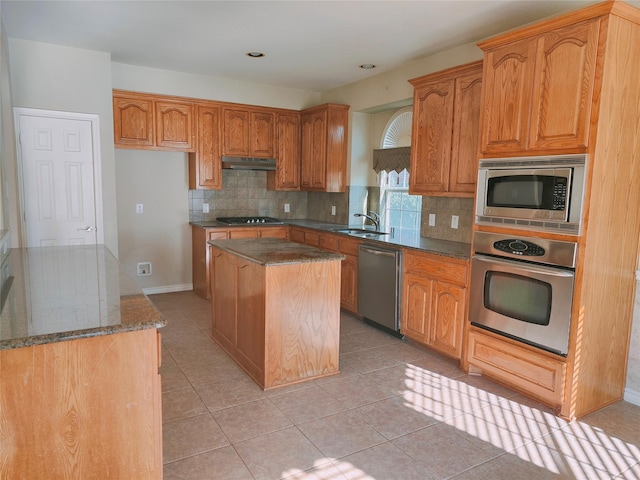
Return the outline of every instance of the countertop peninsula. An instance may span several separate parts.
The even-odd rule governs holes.
[[[0,350],[17,348],[80,338],[162,327],[167,323],[130,276],[122,269],[113,254],[103,245],[88,245],[10,249],[2,265],[2,311],[0,315]]]

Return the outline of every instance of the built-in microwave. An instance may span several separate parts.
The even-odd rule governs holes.
[[[558,231],[564,233],[579,234],[581,222],[587,155],[559,155],[539,157],[522,157],[503,159],[484,159],[479,162],[476,207],[476,224],[500,225],[531,230]]]

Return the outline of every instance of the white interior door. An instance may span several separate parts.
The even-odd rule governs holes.
[[[22,194],[24,211],[25,243],[27,247],[73,245],[83,245],[103,243],[101,197],[98,193],[100,177],[97,128],[98,116],[16,108],[16,119],[19,141],[23,190]]]

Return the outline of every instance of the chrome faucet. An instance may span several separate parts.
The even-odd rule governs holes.
[[[354,216],[357,217],[364,217],[372,222],[374,226],[376,232],[379,231],[380,218],[379,214],[373,211],[369,211],[369,215],[362,213],[355,213]]]

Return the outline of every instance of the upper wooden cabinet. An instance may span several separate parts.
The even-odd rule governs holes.
[[[530,37],[510,42],[502,40],[497,46],[492,40],[478,45],[485,51],[484,68],[484,83],[482,109],[481,152],[488,154],[517,154],[530,152],[557,151],[585,152],[588,145],[590,120],[594,90],[600,25],[600,18],[594,18],[577,24],[562,27]]]
[[[223,128],[224,132],[223,155],[236,156],[273,158],[275,154],[276,122],[274,112],[262,109],[258,110],[233,106],[224,108]]]
[[[296,112],[289,113],[279,113],[277,116],[277,138],[276,171],[267,173],[267,188],[271,190],[295,191],[300,189],[300,115]]]
[[[114,140],[116,147],[187,151],[195,151],[195,107],[194,103],[178,100],[174,100],[170,97],[156,97],[151,95],[113,90]]]
[[[414,98],[409,193],[425,195],[474,196],[477,171],[477,145],[479,130],[482,75],[482,61],[468,64],[410,80],[414,88]]]
[[[348,115],[349,105],[324,104],[301,112],[301,171],[300,186],[302,190],[333,192],[345,192],[346,182],[347,141],[348,129]]]
[[[197,105],[197,148],[195,152],[189,153],[189,189],[222,189],[221,151],[221,123],[220,119],[221,115],[219,106],[213,106]]]

